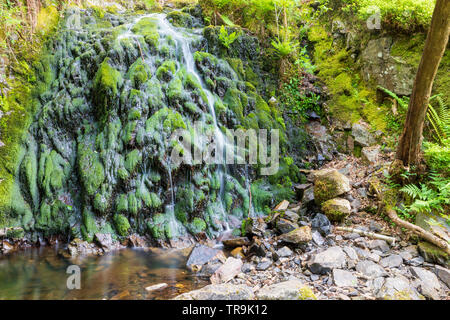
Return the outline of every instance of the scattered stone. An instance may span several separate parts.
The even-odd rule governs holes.
[[[403,262],[403,258],[399,255],[395,254],[391,255],[390,255],[384,258],[380,261],[381,266],[382,266],[386,268],[395,268],[401,266]]]
[[[160,290],[165,288],[169,286],[168,285],[167,283],[162,283],[154,285],[153,285],[145,288],[146,291],[150,292]]]
[[[350,259],[353,260],[357,261],[358,260],[358,256],[356,252],[352,247],[347,246],[343,247],[343,249],[344,251]]]
[[[450,270],[446,268],[436,265],[433,271],[442,282],[445,283],[448,288],[450,288]]]
[[[344,238],[350,240],[354,240],[361,237],[358,233],[351,232],[353,233],[348,233],[344,234]]]
[[[295,223],[283,218],[281,218],[277,220],[276,227],[278,231],[282,234],[284,234],[294,230],[298,228],[299,227],[297,223]]]
[[[311,274],[310,277],[311,281],[315,281],[319,280],[320,277],[319,276],[315,274]]]
[[[249,241],[247,237],[237,237],[235,238],[224,240],[221,242],[223,243],[225,247],[233,248],[237,247],[241,247],[249,244]]]
[[[213,284],[206,286],[202,289],[196,290],[182,294],[174,298],[174,300],[253,300],[255,296],[252,289],[245,285],[236,285],[230,284],[224,283],[226,284]]]
[[[325,243],[325,239],[322,237],[318,231],[314,231],[312,234],[312,239],[314,242],[315,243],[319,246],[321,246]]]
[[[358,187],[357,191],[360,196],[364,198],[367,198],[367,189],[363,187],[359,188]]]
[[[380,151],[380,146],[374,146],[372,147],[363,147],[361,151],[361,155],[364,162],[371,164],[375,164],[378,160],[379,155]]]
[[[386,278],[382,287],[376,295],[376,297],[381,299],[388,300],[421,300],[421,296],[416,293],[410,285],[408,280],[403,277],[390,277]]]
[[[370,278],[375,278],[384,276],[388,276],[385,270],[380,266],[372,261],[364,260],[366,261],[361,261],[357,263],[356,268],[357,271]]]
[[[300,280],[291,280],[289,281],[282,282],[268,286],[262,288],[256,292],[256,297],[261,300],[315,300],[317,299],[312,290]]]
[[[202,266],[212,261],[217,260],[222,261],[220,262],[225,262],[226,258],[222,251],[217,249],[211,248],[205,245],[197,244],[193,249],[190,254],[188,259],[186,265],[189,270],[194,271],[201,269]]]
[[[379,224],[373,221],[371,221],[370,224],[369,230],[372,232],[378,233],[383,231],[383,227]]]
[[[234,258],[244,258],[243,248],[241,247],[236,247],[238,248],[234,248],[230,253]]]
[[[312,236],[311,229],[309,226],[304,226],[296,229],[288,233],[286,233],[280,236],[279,239],[285,242],[295,244],[303,244],[308,242],[312,240]]]
[[[409,265],[417,267],[423,265],[424,261],[424,258],[420,256],[417,257],[412,259],[408,261],[407,261]]]
[[[385,252],[389,251],[390,247],[389,246],[385,240],[371,240],[368,244],[368,248],[378,250],[384,253]]]
[[[71,257],[80,256],[98,255],[102,255],[105,251],[92,243],[89,243],[80,239],[75,239],[68,245],[67,249]]]
[[[421,294],[425,297],[431,300],[439,300],[439,293],[431,286],[426,283],[422,282],[421,281],[418,287],[418,288]]]
[[[368,125],[364,123],[355,123],[352,125],[352,129],[351,133],[354,138],[354,141],[358,144],[363,147],[367,147],[372,145],[376,143],[375,139],[369,131]]]
[[[448,254],[443,250],[434,245],[427,242],[419,242],[418,247],[419,252],[426,262],[434,263],[436,264],[440,264],[447,268],[450,268],[450,255]]]
[[[350,182],[348,178],[340,173],[335,169],[323,169],[315,172],[316,179],[314,185],[314,194],[315,202],[319,205],[326,201],[337,197],[351,190],[350,186]]]
[[[311,188],[306,189],[303,195],[302,201],[302,205],[305,206],[309,205],[311,203],[315,200],[314,197],[314,187],[309,187]]]
[[[346,255],[343,250],[339,247],[331,247],[324,251],[313,256],[312,260],[309,264],[309,268],[313,273],[318,274],[325,274],[331,272],[332,269],[337,268],[344,268],[346,265]]]
[[[295,212],[290,210],[288,210],[283,214],[283,218],[291,222],[296,223],[297,223],[299,219],[299,215]]]
[[[257,264],[256,269],[258,271],[264,271],[271,267],[272,266],[272,262],[268,260],[267,261],[263,261]]]
[[[357,278],[350,272],[345,270],[337,269],[333,269],[333,277],[335,285],[339,287],[356,287],[358,283]]]
[[[412,275],[416,277],[428,285],[432,288],[436,290],[440,290],[441,286],[437,277],[434,273],[425,269],[418,267],[410,267],[410,271]]]
[[[311,227],[314,229],[318,230],[321,234],[323,236],[327,236],[331,231],[331,223],[325,214],[317,213],[311,222]]]
[[[242,271],[241,270],[243,263],[241,259],[237,259],[232,257],[229,257],[222,266],[218,268],[215,272],[210,278],[210,280],[212,284],[216,284],[225,283],[232,279],[238,274]]]
[[[286,246],[282,247],[281,249],[277,250],[277,253],[279,257],[288,257],[292,256],[293,252]]]
[[[337,198],[336,199],[332,199],[327,201],[322,204],[322,210],[330,221],[335,222],[340,222],[351,213],[351,206],[349,201],[345,199]]]
[[[380,262],[381,258],[377,253],[372,252],[370,253],[369,254],[367,258],[372,261],[377,263]]]
[[[288,209],[289,203],[289,202],[290,201],[284,200],[276,206],[273,210],[274,211],[283,211],[287,209]]]
[[[241,269],[241,270],[243,273],[247,273],[253,270],[254,270],[254,268],[253,264],[249,263],[244,263]]]

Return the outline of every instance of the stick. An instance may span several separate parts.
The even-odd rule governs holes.
[[[343,231],[358,233],[359,234],[373,238],[378,239],[384,240],[392,244],[393,245],[395,245],[396,238],[378,234],[371,232],[364,231],[359,229],[346,227],[336,227],[336,230]]]

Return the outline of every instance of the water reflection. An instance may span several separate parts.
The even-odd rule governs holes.
[[[147,250],[128,249],[109,253],[101,257],[88,257],[80,259],[68,260],[58,256],[56,248],[33,248],[11,254],[0,258],[0,299],[170,299],[179,294],[205,286],[207,282],[192,275],[184,268],[189,250],[161,250],[157,249]],[[66,273],[67,267],[75,263],[81,267],[81,290],[68,290],[66,283],[70,274]],[[167,288],[153,292],[146,292],[145,287],[164,282],[168,284]]]

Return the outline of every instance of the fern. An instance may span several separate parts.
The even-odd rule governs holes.
[[[298,45],[298,44],[293,42],[287,41],[280,41],[280,39],[276,39],[276,41],[272,41],[271,43],[274,48],[277,55],[278,56],[282,59],[288,56],[295,50]]]
[[[436,99],[438,103],[439,109],[437,110],[430,104],[428,108],[427,119],[431,126],[434,134],[433,137],[436,141],[442,145],[444,145],[444,140],[450,137],[450,110],[446,104],[443,100],[440,95],[436,95],[432,97],[431,96],[430,101]]]
[[[398,105],[402,108],[403,111],[406,111],[408,108],[409,102],[409,98],[407,97],[400,98],[393,92],[383,87],[379,86],[376,88],[385,93],[392,98],[397,101]]]
[[[223,45],[227,48],[229,48],[232,43],[237,39],[239,35],[235,32],[233,32],[230,34],[228,34],[228,32],[223,25],[221,27],[219,35],[219,39]]]

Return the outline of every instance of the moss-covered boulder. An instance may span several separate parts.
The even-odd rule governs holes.
[[[351,190],[350,186],[350,182],[348,178],[335,169],[325,169],[314,172],[315,179],[314,186],[314,196],[316,204],[320,205],[324,202],[331,199],[335,198]]]
[[[426,262],[433,263],[441,264],[447,268],[450,268],[450,255],[448,254],[443,250],[430,243],[422,241],[423,242],[419,242],[418,247],[419,252]]]
[[[322,204],[322,210],[329,220],[333,222],[340,222],[351,213],[351,206],[349,200],[337,198],[335,199],[328,200],[323,203]]]

